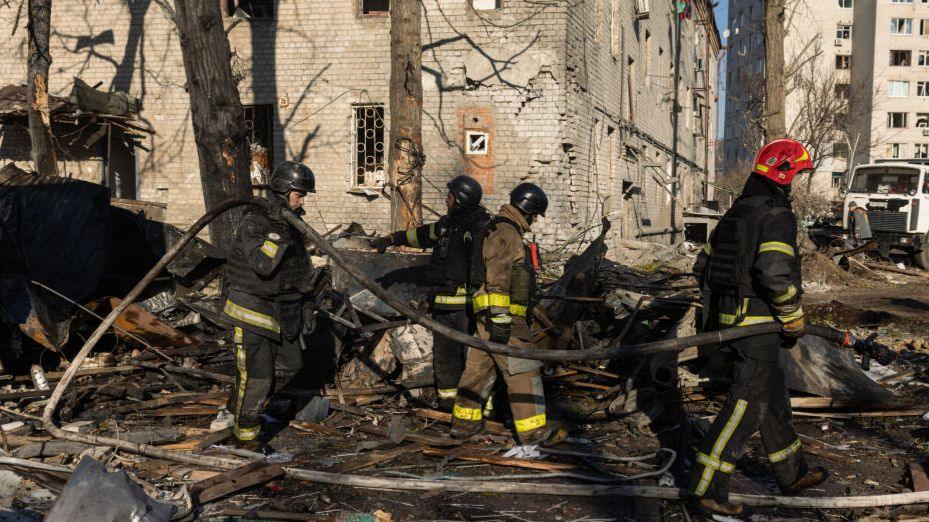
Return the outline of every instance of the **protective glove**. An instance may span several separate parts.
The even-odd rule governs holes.
[[[383,253],[386,251],[387,247],[392,245],[393,243],[391,236],[379,236],[369,241],[369,245],[379,253]]]
[[[490,335],[490,341],[507,345],[511,334],[512,322],[512,317],[508,314],[498,314],[496,315],[490,315],[487,322],[488,328]]]
[[[782,323],[782,336],[791,339],[799,339],[805,335],[805,321],[803,316],[798,318],[784,323]]]

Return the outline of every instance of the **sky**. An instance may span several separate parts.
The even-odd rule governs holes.
[[[717,139],[722,139],[724,134],[725,122],[726,82],[725,83],[726,67],[726,56],[725,51],[719,65],[719,82],[717,93],[719,97],[718,101],[717,126]],[[728,28],[728,0],[717,0],[718,4],[714,9],[715,18],[721,37],[723,32]],[[722,43],[724,46],[728,43],[723,39]]]

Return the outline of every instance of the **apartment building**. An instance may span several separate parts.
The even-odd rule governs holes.
[[[553,203],[536,233],[545,246],[594,236],[601,216],[614,220],[614,236],[667,241],[682,227],[682,211],[703,202],[715,157],[716,74],[720,43],[711,8],[705,0],[693,0],[691,17],[682,21],[679,154],[678,177],[671,178],[671,116],[674,16],[669,2],[608,0],[540,3],[520,0],[424,0],[422,24],[424,107],[424,205],[442,210],[446,181],[463,172],[484,183],[487,207],[496,210],[516,183],[532,180],[545,188]],[[384,232],[389,225],[389,204],[384,188],[389,124],[389,0],[330,2],[319,0],[222,0],[223,18],[234,54],[233,61],[246,118],[248,140],[268,150],[274,164],[289,158],[309,163],[317,175],[317,194],[308,197],[306,219],[320,229],[355,221],[370,231]],[[56,0],[53,9],[51,93],[67,95],[73,76],[106,88],[125,90],[141,100],[140,122],[156,131],[135,151],[134,168],[123,175],[121,196],[166,204],[168,221],[184,227],[198,217],[203,207],[181,52],[167,3],[148,0]],[[22,83],[26,68],[24,19],[13,37],[1,41],[0,85]],[[0,135],[0,163],[16,158],[5,155],[23,131],[7,125]],[[98,182],[102,171],[84,164],[70,174]],[[0,26],[12,31],[16,10],[0,10]]]
[[[815,71],[824,92],[818,94],[824,104],[832,103],[824,97],[827,86],[836,98],[845,101],[834,106],[844,108],[834,116],[841,121],[832,144],[820,144],[826,157],[814,175],[814,188],[823,191],[840,189],[849,167],[881,158],[929,158],[929,0],[821,0],[816,2],[788,2],[785,48],[785,63],[788,70],[796,66],[808,72]],[[751,142],[759,135],[750,126],[758,117],[759,106],[752,103],[752,94],[764,81],[764,28],[762,0],[733,0],[730,6],[730,42],[728,60],[726,128],[723,153],[728,164],[733,165],[750,157],[758,145]],[[795,89],[787,95],[787,123],[789,130],[810,104],[809,92]]]

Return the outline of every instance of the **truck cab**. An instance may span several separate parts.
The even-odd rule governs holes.
[[[892,251],[901,251],[910,255],[920,268],[929,268],[929,159],[912,160],[880,160],[873,164],[862,165],[855,168],[843,204],[843,227],[851,233],[849,203],[854,202],[860,207],[866,209],[873,237],[878,241],[880,254],[886,257]]]

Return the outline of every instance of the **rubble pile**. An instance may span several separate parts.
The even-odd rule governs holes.
[[[335,265],[325,265],[316,278],[318,329],[306,343],[304,374],[267,409],[276,453],[266,456],[230,446],[231,417],[225,409],[236,372],[230,333],[219,314],[218,288],[209,281],[191,288],[162,285],[127,308],[79,371],[57,408],[57,421],[68,432],[102,436],[183,453],[222,459],[236,469],[143,457],[120,448],[52,438],[40,417],[75,348],[72,343],[48,348],[24,337],[0,391],[0,463],[13,471],[14,482],[0,498],[20,517],[68,520],[78,501],[91,502],[104,514],[136,506],[150,520],[189,517],[251,517],[286,520],[398,520],[430,518],[548,520],[609,520],[623,513],[636,519],[686,519],[688,507],[678,501],[594,496],[537,496],[575,486],[570,495],[593,495],[598,487],[651,486],[675,493],[690,454],[721,407],[723,381],[706,366],[705,348],[614,359],[548,365],[543,376],[555,437],[543,446],[517,446],[505,393],[495,394],[483,433],[463,441],[448,437],[451,414],[437,410],[431,365],[431,332],[401,316]],[[798,348],[781,354],[806,454],[838,471],[836,480],[825,485],[825,495],[868,495],[929,489],[922,463],[928,449],[926,419],[928,354],[924,337],[914,336],[904,341],[899,362],[884,368],[816,338],[805,337]],[[543,282],[534,314],[537,343],[546,349],[571,350],[633,345],[695,334],[700,318],[700,294],[689,272],[700,245],[627,245],[622,262],[604,246],[605,233],[556,271],[560,276]],[[423,309],[422,255],[351,250],[351,262],[395,295]],[[774,487],[764,467],[765,453],[755,439],[735,478],[735,491],[767,495]],[[120,300],[97,297],[74,306],[68,320],[69,337],[81,341]],[[501,492],[527,481],[545,484],[536,495],[468,495],[468,480],[497,484]],[[427,505],[422,492],[358,489],[376,479],[400,484],[409,479],[428,482]],[[354,248],[364,246],[362,230],[342,233],[335,243]],[[85,492],[88,476],[119,491],[109,496]],[[862,509],[842,512],[849,517],[883,511]]]

